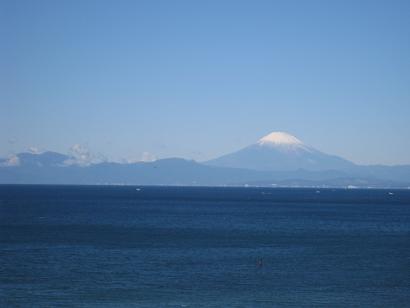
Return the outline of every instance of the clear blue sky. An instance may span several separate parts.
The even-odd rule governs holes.
[[[65,152],[74,144],[80,144],[111,159],[139,159],[144,151],[159,158],[175,156],[203,160],[241,148],[272,131],[286,131],[320,150],[345,157],[359,163],[410,164],[410,1],[138,1],[0,1],[0,155],[4,156],[30,147]]]

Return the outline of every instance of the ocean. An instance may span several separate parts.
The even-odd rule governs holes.
[[[7,307],[288,307],[312,306],[317,307],[410,307],[410,190],[312,189],[206,187],[85,186],[45,186],[1,185],[0,190],[0,307]]]

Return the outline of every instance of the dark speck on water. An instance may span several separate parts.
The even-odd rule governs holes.
[[[410,190],[309,189],[177,187],[55,186],[24,186],[2,185],[0,189],[0,307],[108,306],[113,307],[292,307],[311,306],[334,307],[401,307],[410,306]]]

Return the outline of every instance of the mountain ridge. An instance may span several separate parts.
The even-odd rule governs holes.
[[[0,159],[0,184],[110,184],[133,185],[163,185],[244,186],[248,185],[276,187],[380,187],[410,188],[410,165],[390,166],[376,165],[365,166],[356,164],[337,156],[323,153],[307,145],[292,135],[281,132],[274,132],[258,140],[256,143],[237,151],[224,155],[216,159],[202,163],[181,158],[169,158],[148,162],[125,163],[111,162],[107,161],[87,164],[73,156],[50,151],[39,153],[22,152],[6,158]]]
[[[385,179],[379,175],[385,173],[389,173],[390,167],[384,167],[389,169],[385,170],[379,166],[375,172],[369,172],[368,167],[363,167],[364,172],[358,172],[353,176],[347,172],[338,170],[310,171],[301,169],[292,171],[261,171],[237,168],[230,168],[210,166],[193,161],[180,158],[169,158],[152,162],[123,163],[105,162],[85,166],[72,164],[64,164],[44,163],[44,158],[39,154],[31,154],[30,163],[23,161],[17,166],[7,166],[0,167],[0,184],[92,184],[137,185],[172,185],[195,186],[257,186],[280,187],[345,187],[406,188],[410,186],[410,166],[395,168],[400,172],[399,176],[391,176]],[[42,163],[33,163],[33,158],[41,158]]]

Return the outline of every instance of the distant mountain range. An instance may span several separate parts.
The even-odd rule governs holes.
[[[339,157],[326,154],[306,145],[294,136],[281,132],[274,132],[262,138],[258,142],[243,149],[203,163],[177,158],[162,159],[152,162],[123,163],[105,162],[86,165],[76,163],[75,157],[54,152],[32,153],[20,153],[7,158],[0,159],[0,184],[105,184],[128,185],[186,185],[219,186],[224,185],[235,186],[304,187],[339,187],[410,188],[410,165],[396,166],[361,166]]]

